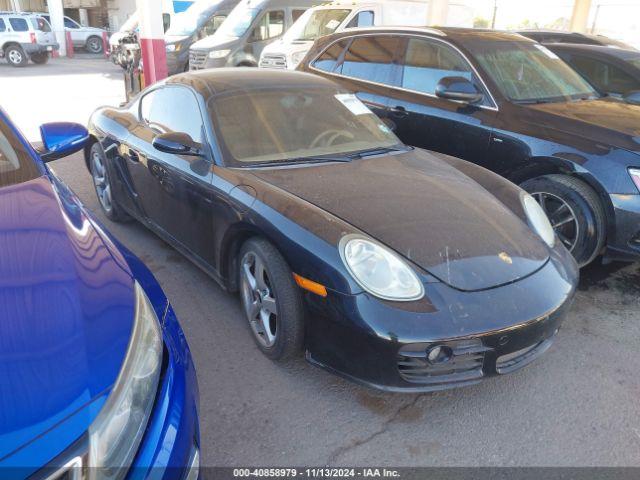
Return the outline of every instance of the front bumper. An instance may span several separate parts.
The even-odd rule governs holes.
[[[311,315],[308,323],[307,358],[310,362],[359,383],[386,391],[409,392],[426,392],[474,384],[488,377],[510,373],[530,363],[544,353],[552,343],[572,302],[577,282],[577,270],[567,251],[560,251],[538,272],[515,283],[480,292],[460,292],[442,283],[426,284],[427,299],[405,304],[381,301],[366,294],[352,295],[331,294],[325,299],[308,295],[306,299]],[[446,347],[451,355],[446,363],[430,363],[427,358],[429,350],[436,346]]]
[[[209,58],[209,50],[195,50],[191,49],[189,53],[189,70],[199,70],[213,68],[222,68],[228,66],[229,56],[220,58]]]
[[[640,259],[640,195],[618,194],[612,194],[610,197],[614,211],[614,221],[609,233],[609,238],[605,255],[605,259],[610,261],[614,260],[623,261],[636,261]]]

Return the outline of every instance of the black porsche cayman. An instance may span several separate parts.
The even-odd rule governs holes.
[[[250,329],[259,348],[271,359],[284,360],[305,351],[308,361],[370,386],[394,391],[425,391],[469,384],[488,376],[511,372],[531,362],[549,347],[575,292],[577,265],[558,240],[539,205],[521,189],[489,171],[458,159],[407,147],[353,95],[327,80],[309,74],[251,69],[220,69],[178,75],[147,89],[124,108],[99,108],[90,119],[91,144],[85,153],[103,211],[114,221],[136,218],[161,236],[232,292],[239,292]]]

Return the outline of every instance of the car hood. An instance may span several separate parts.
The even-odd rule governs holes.
[[[584,138],[600,144],[628,150],[640,154],[640,106],[629,104],[615,98],[604,98],[600,99],[572,102],[539,104],[525,107],[533,113],[531,121],[537,125],[548,130],[550,129]],[[557,117],[551,121],[550,116]]]
[[[87,217],[75,196],[65,189],[55,187],[47,176],[0,189],[0,377],[0,464],[4,464],[32,449],[47,433],[51,444],[62,450],[69,445],[68,428],[59,428],[62,423],[73,423],[76,432],[86,430],[98,412],[85,407],[107,393],[116,380],[126,352],[134,317],[133,279],[125,261],[115,249],[108,247]]]
[[[184,41],[190,38],[190,36],[188,35],[182,35],[178,36],[174,35],[165,35],[164,40],[166,45],[179,43]]]
[[[547,247],[529,228],[525,223],[479,184],[426,151],[416,149],[406,153],[366,158],[346,163],[317,164],[301,168],[288,168],[258,169],[253,173],[261,179],[301,198],[338,217],[398,252],[442,281],[457,289],[468,291],[482,290],[512,282],[529,275],[541,268],[547,262],[549,253]]]
[[[192,44],[191,49],[197,50],[202,49],[210,50],[219,49],[231,48],[235,45],[239,38],[233,37],[229,37],[215,34],[204,38]]]

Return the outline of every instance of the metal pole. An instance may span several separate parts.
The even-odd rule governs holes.
[[[491,29],[495,29],[496,20],[498,7],[498,0],[494,0],[494,6],[492,20],[491,25]]]
[[[48,3],[49,16],[52,29],[56,37],[56,39],[59,45],[59,54],[62,58],[67,55],[67,48],[66,50],[67,39],[64,24],[64,12],[62,0],[49,0]]]
[[[163,10],[162,2],[155,0],[137,0],[137,11],[139,16],[140,36],[140,43],[142,51],[143,70],[145,79],[145,85],[149,85],[165,78],[169,75],[166,60],[166,49],[164,39]]]

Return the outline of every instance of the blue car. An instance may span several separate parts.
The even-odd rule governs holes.
[[[78,199],[43,163],[82,150],[89,135],[83,126],[68,123],[46,124],[41,127],[44,148],[40,154],[33,150],[0,109],[0,467],[3,477],[60,479],[75,478],[198,478],[199,466],[198,389],[194,367],[187,342],[171,306],[157,281],[141,261],[103,230]]]

